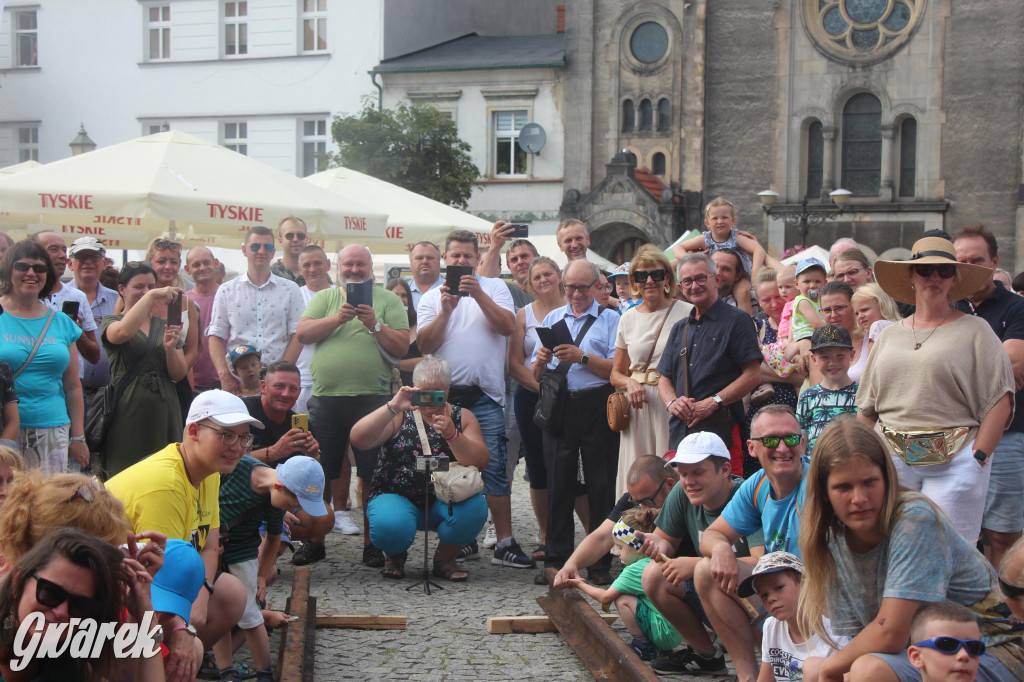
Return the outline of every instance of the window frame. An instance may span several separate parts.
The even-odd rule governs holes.
[[[328,17],[327,0],[299,0],[299,53],[304,54],[318,54],[328,52],[330,45],[327,38],[328,32],[327,21]],[[312,26],[313,47],[307,49],[305,40],[307,22]],[[320,39],[321,25],[323,29],[323,48],[315,47]],[[313,10],[306,10],[307,3],[312,3]]]
[[[172,30],[171,6],[169,2],[155,2],[142,5],[143,9],[145,53],[145,62],[156,62],[169,61],[173,58],[172,51]],[[156,33],[159,56],[153,56],[154,46],[154,33]],[[151,17],[153,10],[159,10],[159,16],[155,21]]]
[[[490,138],[488,167],[493,178],[500,179],[522,179],[531,177],[532,168],[531,155],[520,148],[518,144],[518,139],[521,128],[531,121],[532,112],[529,107],[521,106],[505,106],[488,109],[489,120],[488,130]],[[509,173],[498,173],[499,145],[507,140],[511,150],[511,164]],[[498,116],[502,114],[512,114],[512,132],[498,131]],[[517,153],[524,155],[525,168],[523,173],[515,173],[515,161]],[[520,113],[524,115],[523,125],[516,129],[516,115]]]
[[[17,135],[17,146],[19,163],[25,162],[31,160],[39,162],[39,125],[34,125],[30,126],[20,125],[16,127]],[[22,131],[29,131],[29,142],[22,141]]]
[[[897,167],[897,199],[916,199],[918,135],[919,128],[918,121],[912,116],[907,116],[898,121],[898,140],[895,150],[898,156]],[[913,136],[912,149],[908,150],[913,153],[909,163],[906,158],[907,152],[905,138],[908,124],[913,124]]]
[[[222,40],[222,56],[226,59],[236,59],[248,57],[248,0],[221,0],[221,16],[223,31],[221,36]],[[234,53],[229,53],[228,33],[234,28]],[[228,7],[233,5],[234,11],[233,17],[228,15]],[[239,37],[244,33],[244,38]]]
[[[248,121],[244,119],[233,119],[231,120],[225,120],[220,122],[220,144],[226,148],[241,154],[248,156]],[[228,133],[231,132],[230,126],[234,126],[232,135]]]
[[[852,197],[878,197],[881,190],[883,147],[885,143],[882,133],[882,102],[873,92],[865,92],[854,93],[844,104],[841,113],[842,124],[840,170],[841,186],[853,192]],[[859,148],[867,149],[869,144],[877,149],[878,163],[872,168],[852,168],[850,161],[852,149]],[[877,130],[872,130],[872,137],[852,137],[850,118],[855,116],[874,117],[878,120]],[[869,112],[848,112],[852,102],[866,95],[872,97],[878,106],[877,111]],[[875,178],[873,191],[865,192],[859,189],[860,182],[853,182],[851,175],[862,176],[873,172]]]
[[[299,177],[306,177],[319,172],[319,154],[327,155],[327,145],[330,140],[328,118],[324,118],[307,118],[299,119],[298,131],[299,135],[297,172]],[[313,135],[306,133],[306,125],[310,123],[314,124],[315,128]],[[307,145],[313,145],[312,158],[307,149]],[[323,134],[315,129],[323,123]],[[312,161],[312,169],[307,167]]]
[[[13,33],[12,44],[13,56],[12,63],[15,68],[35,68],[39,66],[38,61],[38,11],[34,9],[26,9],[15,7],[10,7],[10,15],[11,25]],[[33,47],[33,57],[31,63],[21,63],[21,40],[22,36],[31,36],[31,43]],[[32,15],[34,19],[34,28],[28,29],[19,28],[19,18],[24,15]]]

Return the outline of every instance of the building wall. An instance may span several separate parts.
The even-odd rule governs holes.
[[[3,89],[0,93],[0,166],[18,162],[17,127],[25,121],[39,126],[38,157],[43,163],[70,156],[69,146],[81,122],[97,145],[105,146],[138,137],[166,122],[171,128],[192,132],[212,141],[220,141],[223,121],[248,121],[248,154],[284,170],[301,174],[301,123],[308,118],[329,121],[334,114],[359,111],[363,97],[377,94],[366,73],[379,62],[381,47],[381,0],[373,0],[355,5],[337,0],[327,0],[327,50],[314,53],[302,53],[301,0],[248,0],[248,55],[224,56],[223,3],[219,0],[171,0],[161,3],[114,0],[41,0],[25,7],[36,9],[38,20],[38,67],[14,68],[11,18],[19,0],[6,2],[0,27],[0,71],[3,75]],[[145,15],[155,3],[170,7],[171,59],[156,61],[148,60]]]

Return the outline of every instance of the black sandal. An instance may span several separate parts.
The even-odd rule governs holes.
[[[382,576],[386,578],[399,580],[405,578],[405,566],[407,558],[407,551],[390,556],[386,556],[384,564],[384,568],[381,572]]]
[[[465,582],[468,578],[469,574],[459,566],[455,559],[444,561],[440,561],[435,559],[433,565],[433,575],[438,578],[444,579],[453,582]]]

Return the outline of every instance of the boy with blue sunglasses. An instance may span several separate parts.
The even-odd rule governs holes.
[[[909,647],[907,654],[912,665],[920,670],[922,682],[944,682],[948,681],[967,682],[974,681],[986,646],[982,641],[975,615],[965,607],[951,602],[924,603],[918,610],[911,623],[911,641],[915,643]]]

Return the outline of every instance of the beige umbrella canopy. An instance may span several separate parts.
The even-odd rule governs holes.
[[[88,234],[99,237],[109,248],[142,248],[155,236],[171,236],[189,244],[230,245],[237,248],[249,228],[258,224],[273,228],[289,214],[303,218],[312,237],[321,240],[350,238],[354,240],[385,233],[386,213],[355,199],[343,198],[254,159],[179,131],[169,131],[125,142],[0,178],[0,213],[5,219],[33,223],[41,221],[65,233],[69,240]]]
[[[492,224],[485,220],[379,179],[350,169],[337,167],[309,176],[305,180],[340,197],[357,199],[386,212],[388,216],[386,231],[340,240],[345,243],[357,242],[365,245],[375,253],[407,253],[416,242],[427,240],[442,245],[447,234],[454,229],[464,229],[478,234],[482,248],[489,244]]]

